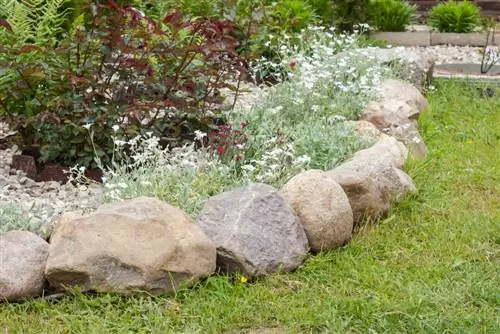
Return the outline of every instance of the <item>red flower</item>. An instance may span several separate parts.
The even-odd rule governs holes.
[[[222,146],[218,146],[217,148],[217,152],[219,155],[223,155],[225,152],[225,148]]]
[[[241,161],[243,158],[243,156],[241,155],[237,155],[236,157],[236,161]]]
[[[289,65],[293,71],[295,69],[298,63],[297,60],[294,59],[290,61]]]
[[[248,124],[245,122],[240,122],[240,126],[243,127],[244,127]]]

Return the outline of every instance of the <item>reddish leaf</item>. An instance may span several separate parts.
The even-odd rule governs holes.
[[[11,32],[12,32],[12,29],[9,23],[4,19],[0,18],[0,26],[4,27],[7,30]]]
[[[171,24],[175,26],[177,26],[181,20],[182,19],[182,15],[180,11],[178,9],[174,9],[172,12],[164,17],[163,22],[167,24]]]

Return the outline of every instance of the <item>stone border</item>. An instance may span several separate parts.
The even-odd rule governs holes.
[[[407,46],[426,46],[445,45],[468,46],[473,46],[480,47],[485,45],[487,37],[487,33],[444,33],[428,31],[416,31],[414,32],[375,32],[371,33],[371,37],[384,40],[394,45]],[[490,42],[491,45],[500,46],[500,32],[496,32]]]
[[[253,184],[227,191],[208,199],[195,225],[184,211],[156,199],[143,197],[104,205],[89,215],[70,213],[62,215],[51,234],[49,242],[30,232],[11,231],[0,236],[0,301],[21,300],[44,295],[48,286],[53,292],[64,292],[67,287],[79,286],[81,290],[128,294],[143,292],[157,294],[172,291],[180,286],[190,286],[200,279],[213,274],[217,267],[223,272],[244,274],[244,279],[280,272],[290,272],[299,267],[312,252],[332,250],[348,243],[356,225],[384,217],[390,209],[391,203],[417,191],[414,181],[402,170],[408,155],[418,159],[426,155],[427,150],[418,132],[417,121],[420,114],[427,106],[427,100],[414,85],[388,78],[380,87],[381,97],[362,110],[360,120],[353,124],[356,132],[375,141],[371,147],[356,152],[352,158],[330,171],[306,171],[297,175],[279,190],[264,184]]]

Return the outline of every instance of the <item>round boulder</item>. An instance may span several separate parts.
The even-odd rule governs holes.
[[[47,259],[49,246],[47,242],[33,233],[26,231],[10,231],[0,236],[0,300],[16,300],[40,296],[46,283],[44,276],[44,271]]]
[[[311,170],[299,174],[294,177],[282,188],[281,192],[283,196],[292,207],[298,216],[308,238],[312,251],[322,251],[332,249],[343,245],[349,241],[352,235],[353,225],[353,213],[347,196],[341,186],[325,173],[318,170]]]

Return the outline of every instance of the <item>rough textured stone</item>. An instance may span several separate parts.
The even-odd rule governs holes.
[[[374,143],[383,139],[389,138],[388,136],[382,132],[372,123],[368,121],[362,120],[357,121],[346,121],[346,126],[351,128],[358,135]]]
[[[50,181],[55,181],[63,183],[67,183],[69,174],[67,172],[68,170],[59,165],[53,164],[49,164],[48,166],[47,164],[39,174],[37,178],[37,181],[43,182]]]
[[[346,244],[350,239],[352,235],[353,225],[353,215],[348,198],[341,186],[322,171],[318,170],[310,170],[299,174],[294,177],[282,188],[281,192],[286,201],[290,204],[298,216],[308,238],[312,251],[323,251],[332,249]]]
[[[214,272],[216,256],[215,247],[195,224],[191,223],[189,216],[182,211],[168,204],[152,198],[142,197],[103,206],[90,215],[63,218],[57,225],[50,241],[49,255],[45,272],[49,283],[56,288],[61,288],[65,285],[78,286],[84,291],[93,290],[108,292],[133,293],[144,291],[155,293],[170,291],[182,284],[191,284],[201,278]]]
[[[25,231],[10,231],[0,236],[0,300],[18,300],[32,297],[36,297],[41,295],[46,282],[44,276],[44,271],[49,249],[48,243],[33,233]]]
[[[412,108],[410,113],[406,114],[408,118],[416,120],[422,111],[428,107],[428,102],[426,99],[418,89],[410,84],[399,80],[393,79],[385,79],[380,88],[381,90],[381,100],[396,100],[404,102]]]
[[[268,274],[278,270],[291,271],[295,269],[304,261],[309,247],[306,235],[294,211],[278,191],[269,185],[261,184],[251,184],[213,197],[207,201],[198,219],[198,224],[217,247],[217,262],[219,267],[226,272],[233,272],[237,271],[248,276],[256,276]]]
[[[419,91],[410,85],[396,80],[391,79],[384,81],[381,87],[381,100],[370,103],[361,113],[361,119],[369,122],[375,125],[378,129],[387,134],[394,137],[403,143],[409,148],[412,155],[417,158],[424,157],[427,153],[427,148],[422,138],[419,133],[417,121],[421,113],[427,106],[427,101]]]
[[[387,213],[390,208],[390,199],[387,193],[383,193],[383,188],[379,181],[366,174],[342,169],[334,170],[325,173],[341,185],[347,196],[353,213],[354,225],[359,225],[367,219],[380,217]]]
[[[372,146],[366,149],[361,150],[355,153],[352,160],[356,160],[379,161],[387,163],[399,169],[403,168],[405,162],[408,156],[408,152],[407,148],[393,137],[387,137],[377,142]]]
[[[360,177],[374,180],[385,201],[386,199],[393,200],[397,200],[409,193],[415,192],[416,188],[413,182],[409,176],[401,170],[403,166],[408,153],[405,147],[395,139],[390,137],[380,141],[371,147],[357,152],[351,159],[337,167],[328,173],[338,178],[338,175],[350,174],[354,172],[360,174]]]
[[[12,158],[11,168],[17,170],[23,171],[27,176],[34,179],[37,175],[37,169],[36,165],[35,160],[33,157],[25,155],[14,155]]]

